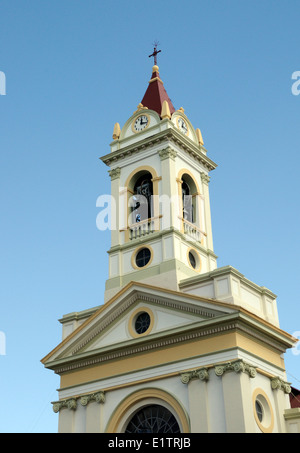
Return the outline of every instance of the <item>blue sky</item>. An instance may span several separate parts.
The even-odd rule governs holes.
[[[155,2],[82,0],[0,0],[0,70],[6,75],[6,95],[0,96],[0,195],[1,199],[0,274],[0,330],[6,337],[6,355],[0,355],[0,432],[56,432],[58,419],[49,402],[57,399],[58,377],[43,367],[40,361],[61,339],[61,329],[58,320],[63,314],[102,305],[111,234],[96,229],[97,197],[110,192],[110,180],[105,166],[98,158],[108,153],[115,121],[123,125],[136,109],[146,90],[153,62],[148,58],[155,40],[159,40],[161,51],[158,61],[161,77],[176,109],[182,106],[194,126],[201,129],[209,157],[219,165],[211,175],[210,190],[215,253],[219,256],[218,266],[231,265],[257,284],[267,287],[277,295],[281,328],[292,334],[300,330],[299,271],[299,145],[300,97],[292,94],[292,73],[300,70],[299,37],[300,3],[296,1],[255,0],[249,1],[224,0]],[[300,356],[290,351],[286,355],[287,379],[300,389]]]

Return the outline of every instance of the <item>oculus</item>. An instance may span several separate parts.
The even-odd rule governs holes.
[[[196,260],[194,254],[190,251],[188,256],[189,258],[190,265],[195,269],[196,269]]]
[[[150,316],[147,312],[143,312],[139,314],[138,315],[135,321],[135,329],[136,333],[141,334],[145,333],[149,328],[150,326],[151,320]]]
[[[199,272],[201,268],[201,260],[199,255],[197,251],[193,249],[189,249],[187,255],[189,265],[196,271]]]
[[[147,248],[141,248],[136,255],[135,262],[137,267],[141,268],[145,266],[149,263],[151,257],[151,253],[149,249]]]

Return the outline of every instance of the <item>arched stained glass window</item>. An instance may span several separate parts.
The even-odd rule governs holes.
[[[176,419],[170,411],[164,407],[159,405],[150,405],[144,407],[137,412],[135,414],[131,419],[126,428],[125,433],[180,433],[180,429]]]

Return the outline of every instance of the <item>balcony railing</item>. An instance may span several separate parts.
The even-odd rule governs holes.
[[[181,219],[183,220],[183,228],[184,234],[188,235],[190,238],[191,239],[202,244],[203,244],[205,239],[206,235],[201,229],[194,224],[190,222],[185,219]]]
[[[152,233],[156,230],[155,229],[156,223],[158,219],[156,218],[150,218],[137,223],[131,224],[129,227],[129,236],[130,240],[136,239]]]
[[[129,225],[129,239],[132,240],[140,238],[153,233],[154,232],[159,230],[159,223],[160,217],[154,217],[152,218],[146,219],[140,222]],[[184,234],[188,236],[190,240],[198,242],[203,245],[205,244],[206,233],[202,231],[199,227],[185,219],[182,219],[183,226],[183,230]]]

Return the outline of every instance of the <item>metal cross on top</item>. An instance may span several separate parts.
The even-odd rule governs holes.
[[[157,50],[157,45],[159,44],[154,44],[154,50],[152,54],[148,56],[151,57],[153,56],[154,58],[154,65],[157,65],[157,54],[161,52],[161,50]]]

